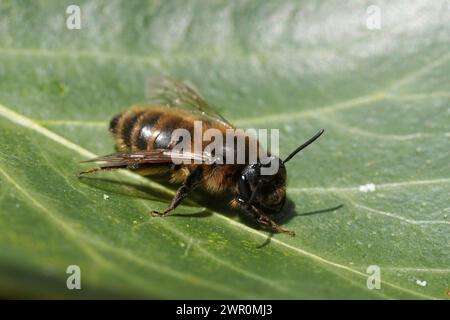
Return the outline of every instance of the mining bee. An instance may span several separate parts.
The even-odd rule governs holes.
[[[273,219],[284,207],[286,196],[286,171],[285,164],[299,152],[317,139],[324,131],[323,129],[297,148],[283,160],[268,153],[263,157],[257,156],[256,160],[250,161],[248,143],[256,141],[258,151],[262,148],[256,138],[248,135],[244,137],[246,154],[244,163],[237,164],[233,161],[230,165],[226,160],[227,150],[206,153],[203,149],[198,152],[182,152],[174,151],[182,139],[175,139],[173,135],[174,129],[183,128],[193,135],[195,121],[203,121],[202,131],[213,128],[221,131],[224,136],[227,129],[235,129],[230,123],[212,108],[198,92],[186,84],[170,78],[162,77],[151,79],[148,85],[151,96],[159,100],[159,104],[148,106],[136,106],[114,117],[110,123],[110,130],[115,139],[117,153],[85,161],[101,163],[99,167],[78,174],[81,175],[101,171],[120,169],[128,169],[145,176],[157,174],[169,173],[173,182],[181,184],[167,209],[162,212],[151,211],[153,216],[165,216],[175,209],[195,188],[202,187],[212,193],[232,192],[233,199],[229,204],[264,227],[274,232],[287,233],[293,236],[295,233],[280,226]],[[272,175],[262,175],[261,170],[272,161],[277,161],[278,170]],[[175,160],[182,160],[183,163],[174,164]]]

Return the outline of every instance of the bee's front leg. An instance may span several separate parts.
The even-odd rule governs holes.
[[[295,236],[295,232],[288,230],[284,228],[279,225],[268,216],[257,209],[253,206],[246,203],[246,201],[238,197],[236,200],[241,210],[249,216],[254,219],[259,223],[270,228],[273,231],[277,233],[285,233],[291,236]]]
[[[170,206],[165,210],[161,212],[155,211],[150,212],[152,216],[157,216],[161,217],[167,215],[173,210],[188,196],[191,191],[197,187],[200,182],[202,178],[202,170],[200,166],[190,174],[186,180],[177,191],[171,202]]]

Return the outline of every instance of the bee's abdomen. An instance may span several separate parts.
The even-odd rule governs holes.
[[[109,126],[109,130],[114,134],[116,134],[117,130],[118,123],[120,119],[122,116],[122,114],[118,114],[111,120]]]
[[[168,148],[170,144],[173,131],[178,128],[183,128],[186,124],[182,117],[170,112],[164,111],[157,108],[134,108],[116,116],[110,121],[110,131],[114,134],[119,151],[137,151]]]

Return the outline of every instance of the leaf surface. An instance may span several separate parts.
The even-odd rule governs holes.
[[[3,1],[0,5],[0,291],[5,296],[90,297],[307,299],[312,298],[415,298],[446,299],[449,282],[449,148],[450,56],[449,52],[450,12],[447,1],[369,1],[343,5],[330,1],[285,1],[162,1],[79,1],[82,12],[82,30],[68,30],[65,23],[68,1],[37,1],[22,3]],[[110,117],[134,104],[145,102],[145,84],[147,77],[164,74],[192,83],[231,123],[243,128],[280,128],[280,153],[284,156],[322,127],[326,129],[324,137],[288,164],[288,195],[296,216],[284,224],[298,236],[275,235],[271,238],[232,213],[225,203],[199,195],[179,208],[174,216],[162,219],[149,217],[149,210],[164,210],[174,189],[129,173],[104,174],[88,179],[78,179],[74,174],[84,168],[77,162],[113,151],[113,142],[106,129]],[[82,291],[66,289],[66,267],[78,264],[82,274]],[[367,8],[371,3],[380,6],[382,23],[380,31],[366,28]],[[372,264],[381,267],[381,290],[368,290],[366,269]]]

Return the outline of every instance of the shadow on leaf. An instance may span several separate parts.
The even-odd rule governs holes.
[[[158,189],[136,183],[133,183],[109,178],[87,177],[80,177],[79,180],[80,182],[95,188],[108,192],[127,196],[137,198],[161,202],[167,202],[171,200],[170,195],[159,190]]]
[[[256,248],[262,248],[269,244],[274,234],[265,227],[248,217],[240,215],[239,211],[230,207],[229,203],[232,198],[231,194],[223,194],[211,196],[203,192],[193,192],[191,196],[183,202],[183,205],[195,207],[201,206],[206,208],[200,212],[190,213],[172,213],[168,217],[193,218],[191,217],[202,218],[211,216],[213,212],[218,212],[227,216],[232,217],[239,216],[241,221],[248,226],[255,229],[270,232],[266,241]],[[171,195],[156,188],[153,188],[148,185],[144,185],[137,183],[114,178],[98,177],[79,177],[80,181],[85,184],[104,191],[141,199],[162,202],[169,204],[172,199]],[[274,218],[277,223],[283,225],[295,217],[308,216],[336,211],[343,207],[343,204],[333,207],[302,213],[295,212],[295,203],[289,199],[286,199],[286,203],[282,212]],[[152,176],[151,180],[171,190],[175,193],[178,185],[169,183],[168,177],[162,176]]]
[[[295,204],[291,200],[287,199],[284,210],[281,213],[278,219],[276,219],[276,223],[283,224],[292,219],[296,217],[305,216],[309,216],[313,215],[333,212],[340,209],[345,206],[342,204],[332,207],[313,211],[302,213],[295,213]],[[271,232],[268,237],[261,245],[257,246],[257,248],[262,248],[269,244],[274,234],[275,233]]]

